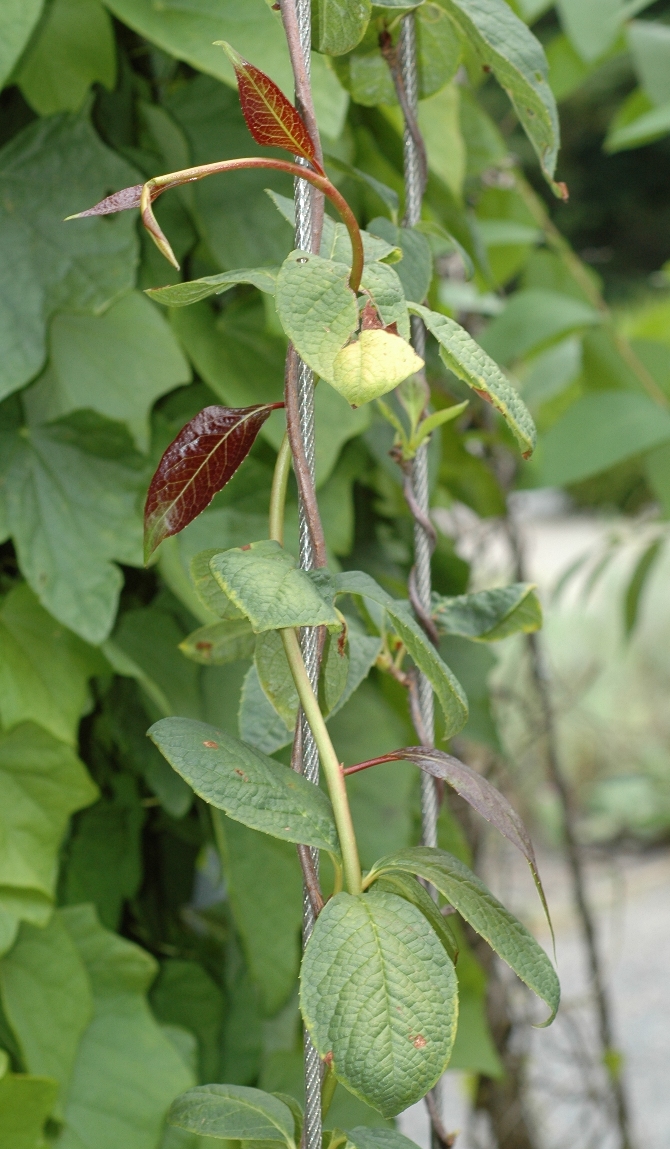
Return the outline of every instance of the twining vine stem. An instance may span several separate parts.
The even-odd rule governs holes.
[[[287,659],[303,710],[313,734],[319,752],[327,783],[342,851],[344,875],[348,891],[353,894],[361,893],[362,877],[357,844],[347,795],[344,771],[333,745],[317,699],[308,676],[296,630],[291,628],[280,631]],[[283,536],[284,510],[290,455],[285,446],[285,439],[278,454],[272,488],[269,519],[270,527],[270,537],[280,541]]]
[[[142,221],[163,254],[178,269],[179,265],[168,241],[153,214],[151,203],[164,191],[217,174],[233,171],[259,168],[280,171],[309,182],[333,203],[348,231],[352,246],[352,265],[349,283],[355,294],[359,289],[364,263],[363,243],[359,226],[355,216],[346,200],[328,178],[297,162],[259,156],[238,158],[192,167],[152,178],[143,185],[140,202]]]

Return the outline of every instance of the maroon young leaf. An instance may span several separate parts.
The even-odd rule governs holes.
[[[235,70],[242,110],[248,127],[255,141],[261,145],[282,148],[309,161],[318,172],[323,173],[323,169],[318,161],[314,144],[306,125],[299,113],[276,84],[266,74],[243,58],[226,41],[219,41]]]
[[[144,518],[144,548],[146,561],[163,539],[178,533],[208,506],[215,494],[224,487],[247,456],[260,429],[273,410],[283,407],[283,402],[237,409],[210,405],[187,423],[164,453],[151,482],[146,500]]]
[[[108,196],[92,207],[79,213],[66,217],[66,221],[88,217],[110,214],[140,206],[143,184],[139,184],[122,189]]]
[[[528,862],[553,936],[553,929],[531,839],[521,818],[505,797],[484,777],[455,757],[437,749],[421,746],[412,746],[404,748],[343,770],[345,774],[354,773],[373,765],[391,761],[405,761],[412,762],[425,772],[448,783],[465,801],[488,821],[522,853]]]

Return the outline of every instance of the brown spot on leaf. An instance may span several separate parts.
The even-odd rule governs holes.
[[[207,740],[203,742],[203,745],[208,748],[218,748],[218,743],[214,741]]]
[[[235,767],[234,772],[234,773],[240,777],[245,781],[248,782],[249,780],[245,773],[240,769]]]
[[[202,651],[210,651],[213,649],[213,645],[210,641],[201,640],[196,643],[196,649]]]
[[[384,326],[380,318],[376,308],[372,302],[368,299],[361,313],[361,330],[383,329]]]
[[[243,551],[247,551],[251,549],[251,544],[246,544],[239,548]]]
[[[323,1063],[330,1068],[333,1062],[333,1052],[329,1051],[323,1058]]]
[[[424,1036],[419,1034],[411,1038],[413,1046],[417,1049],[421,1049],[426,1048],[427,1042]]]

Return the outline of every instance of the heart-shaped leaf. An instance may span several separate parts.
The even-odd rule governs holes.
[[[218,41],[234,67],[237,80],[241,106],[249,130],[255,141],[262,146],[282,148],[309,161],[316,170],[323,174],[323,170],[317,158],[315,146],[306,125],[298,112],[274,81],[262,71],[244,59],[226,41]]]
[[[146,561],[164,538],[177,534],[208,506],[215,494],[223,488],[246,457],[261,427],[273,410],[283,407],[283,402],[242,408],[230,408],[212,405],[206,408],[186,424],[164,453],[149,487],[144,511],[144,548]]]
[[[457,911],[489,944],[495,951],[517,974],[551,1009],[551,1017],[543,1024],[548,1025],[555,1017],[560,1001],[560,987],[556,973],[546,953],[524,925],[515,918],[495,897],[472,871],[446,851],[425,847],[414,847],[402,850],[377,862],[366,878],[366,885],[387,874],[399,870],[414,874],[434,886]]]
[[[330,899],[317,919],[302,962],[300,999],[303,1016],[314,1045],[322,1057],[331,1056],[334,1075],[358,1096],[389,1118],[424,1096],[446,1069],[455,1037],[458,1008],[458,992],[454,967],[442,944],[418,908],[395,894],[374,891],[356,897],[343,892]]]
[[[294,1117],[287,1104],[273,1095],[254,1088],[225,1084],[214,1084],[194,1087],[173,1101],[168,1116],[168,1123],[198,1135],[218,1139],[263,1142],[284,1142],[289,1149],[294,1149]]]
[[[339,855],[339,845],[330,801],[323,791],[303,777],[237,739],[206,723],[182,718],[167,718],[155,723],[148,731],[149,736],[170,764],[206,802],[247,826],[283,840],[312,846]]]

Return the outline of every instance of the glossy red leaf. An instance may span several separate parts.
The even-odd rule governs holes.
[[[343,770],[345,774],[355,773],[370,766],[390,761],[410,761],[425,772],[447,783],[474,809],[490,823],[522,853],[528,862],[553,936],[553,932],[547,904],[538,869],[532,841],[521,818],[505,797],[483,776],[453,756],[437,749],[421,746],[413,746],[404,748]]]
[[[244,59],[226,41],[219,41],[220,46],[224,49],[235,70],[242,109],[247,125],[255,141],[261,145],[282,148],[309,161],[317,172],[324,173],[317,159],[314,144],[306,125],[299,113],[276,84],[262,71]]]
[[[146,561],[162,540],[178,533],[208,506],[215,494],[224,487],[247,456],[260,429],[273,410],[283,407],[283,402],[236,409],[219,406],[209,406],[188,422],[165,451],[149,487],[144,514],[144,548]]]

